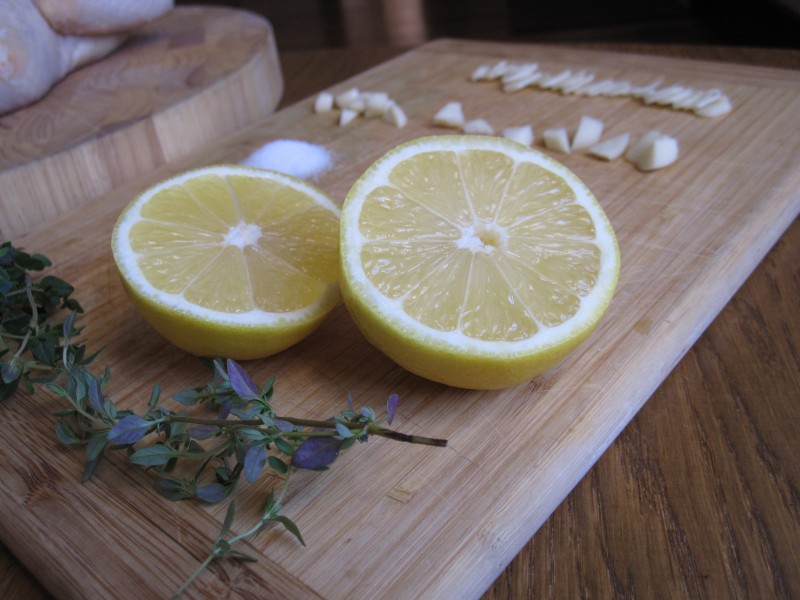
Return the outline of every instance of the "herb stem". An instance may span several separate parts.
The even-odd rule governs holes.
[[[235,422],[224,419],[214,419],[181,415],[171,415],[165,418],[171,422],[204,425],[233,428],[244,427],[258,427],[264,425],[263,421],[258,419],[242,420]],[[372,424],[367,427],[369,433],[397,441],[432,446],[443,447],[447,445],[448,440],[401,433]],[[306,419],[291,417],[276,417],[275,420],[284,421],[298,426],[320,428],[333,431],[337,422]],[[349,429],[358,430],[364,428],[365,423],[349,423],[337,421]],[[331,435],[327,432],[302,432],[302,437],[313,437]],[[291,435],[291,432],[284,432],[284,436]]]

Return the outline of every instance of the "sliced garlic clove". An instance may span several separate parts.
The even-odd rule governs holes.
[[[392,101],[388,94],[384,92],[365,92],[362,97],[363,97],[365,102],[364,113],[365,117],[378,117],[382,116]]]
[[[394,102],[390,102],[383,114],[383,120],[399,128],[403,128],[407,123],[407,116],[400,106]]]
[[[723,95],[715,100],[698,108],[694,108],[694,113],[699,116],[704,117],[716,117],[724,115],[732,110],[732,106],[728,97]]]
[[[467,134],[479,134],[494,135],[494,129],[485,119],[474,119],[463,124],[462,131]]]
[[[646,133],[636,142],[631,146],[625,156],[625,159],[631,162],[635,162],[638,156],[643,152],[659,137],[663,135],[659,130],[651,130]]]
[[[344,108],[340,113],[339,120],[339,127],[344,126],[348,124],[354,120],[359,114],[359,112],[348,108]]]
[[[639,153],[632,162],[640,171],[650,171],[663,168],[673,163],[677,160],[679,152],[678,142],[675,138],[665,135],[661,135]]]
[[[599,142],[602,135],[604,125],[601,120],[585,115],[581,118],[573,138],[571,146],[572,150],[578,150],[587,148]]]
[[[566,153],[570,153],[570,147],[567,132],[565,128],[553,128],[543,131],[543,139],[545,147],[551,150]]]
[[[588,149],[588,153],[593,156],[607,161],[611,161],[621,157],[628,145],[630,137],[629,133],[625,133],[595,144]]]
[[[329,112],[333,109],[334,101],[333,95],[329,92],[324,91],[319,93],[315,100],[314,105],[314,112],[318,113]]]
[[[487,80],[491,67],[490,65],[485,65],[485,64],[477,67],[472,73],[470,77],[470,81],[480,81]]]
[[[457,128],[459,129],[463,127],[465,120],[461,103],[456,101],[452,101],[444,105],[433,117],[433,123],[439,126]]]
[[[503,136],[508,139],[512,140],[527,146],[532,146],[534,139],[534,132],[531,125],[526,125],[522,126],[505,128],[503,131]]]
[[[354,107],[356,103],[363,102],[360,91],[356,88],[352,88],[344,92],[340,93],[335,96],[335,104],[337,108],[356,110]]]

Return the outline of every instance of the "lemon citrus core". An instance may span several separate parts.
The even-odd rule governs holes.
[[[612,226],[593,194],[567,167],[538,151],[503,138],[465,135],[426,137],[400,145],[375,162],[353,186],[343,204],[340,230],[341,286],[346,305],[365,338],[404,368],[423,377],[457,387],[487,389],[505,388],[525,381],[556,365],[591,333],[609,305],[618,281],[620,256]]]
[[[339,301],[338,275],[339,271],[338,242],[339,209],[325,194],[302,180],[273,171],[235,166],[212,166],[182,174],[154,186],[132,201],[120,216],[112,236],[112,248],[123,286],[144,318],[169,341],[192,354],[240,359],[261,358],[289,347],[312,332]]]

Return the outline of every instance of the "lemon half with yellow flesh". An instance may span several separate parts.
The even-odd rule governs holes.
[[[612,224],[587,186],[567,167],[535,149],[496,136],[431,136],[404,143],[377,160],[352,187],[343,205],[340,232],[341,283],[344,302],[364,336],[399,365],[420,376],[455,387],[478,389],[506,388],[526,381],[558,364],[590,334],[611,302],[619,276],[620,255]]]
[[[338,243],[339,209],[327,195],[305,181],[273,171],[225,165],[212,166],[180,174],[145,191],[128,205],[119,218],[112,236],[113,253],[124,287],[141,315],[162,335],[177,346],[196,355],[248,359],[264,357],[288,348],[311,333],[340,300]]]

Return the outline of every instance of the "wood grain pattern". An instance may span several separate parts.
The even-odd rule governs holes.
[[[797,213],[796,164],[780,161],[760,177],[767,134],[741,156],[721,152],[703,162],[645,179],[617,164],[601,172],[583,156],[565,159],[605,199],[627,261],[620,295],[593,342],[559,368],[528,386],[501,393],[460,392],[412,378],[367,347],[341,310],[314,336],[283,355],[251,365],[257,376],[278,372],[281,398],[287,409],[318,416],[339,406],[347,390],[365,401],[399,391],[404,400],[399,428],[451,438],[448,452],[377,444],[367,465],[356,453],[348,455],[329,474],[304,478],[287,503],[312,544],[303,550],[276,533],[252,541],[245,549],[267,556],[258,565],[219,565],[202,578],[207,590],[196,597],[257,597],[269,581],[283,597],[331,597],[476,597],[482,593],[620,431]],[[168,558],[179,573],[188,573],[215,534],[221,515],[214,509],[179,510],[157,502],[137,485],[148,478],[113,461],[89,487],[75,484],[81,457],[55,445],[49,426],[32,418],[43,399],[18,396],[4,407],[4,416],[43,443],[31,458],[5,446],[0,504],[6,514],[23,515],[24,531],[3,522],[0,536],[58,597],[112,597],[120,588],[153,598],[174,586],[180,576],[160,570],[148,577],[146,536],[178,552]],[[155,180],[191,164],[238,158],[266,139],[301,135],[329,144],[352,162],[319,181],[338,198],[350,179],[386,146],[430,130],[424,121],[450,92],[471,100],[490,117],[513,119],[536,113],[566,120],[575,112],[550,106],[551,98],[520,107],[507,98],[489,101],[465,86],[454,66],[516,52],[540,54],[552,60],[602,65],[615,63],[616,56],[553,49],[448,43],[430,45],[344,84],[391,91],[417,118],[406,132],[375,122],[344,131],[310,121],[307,103],[286,109],[249,132],[147,176]],[[77,284],[82,302],[93,311],[92,340],[108,346],[106,359],[116,373],[146,370],[147,381],[119,376],[113,395],[146,397],[150,381],[158,379],[166,389],[177,389],[200,375],[196,362],[148,335],[119,290],[105,240],[86,236],[86,232],[108,232],[118,211],[137,187],[131,183],[90,206],[81,220],[73,215],[45,225],[23,243],[60,256],[57,271]],[[762,126],[762,120],[747,124],[763,87],[773,107],[795,103],[796,91],[777,71],[738,69],[738,84],[729,83],[744,110],[728,128],[692,133],[685,124],[681,130],[694,144]],[[630,72],[661,70],[729,82],[737,77],[724,67],[640,58],[627,60]],[[87,552],[70,537],[49,548],[44,543],[44,522],[92,540],[91,546],[126,569],[92,569],[80,560]],[[109,523],[109,511],[123,506],[130,510],[129,537],[95,528],[95,522],[69,508],[78,501],[100,523]],[[656,118],[648,111],[610,109],[617,119]],[[492,435],[498,422],[517,453],[509,455]],[[242,506],[253,511],[259,499],[252,491],[242,494]],[[702,158],[697,145],[688,144],[684,161]],[[685,117],[660,113],[658,118],[679,126]],[[611,537],[620,521],[609,519],[602,528]],[[615,575],[613,588],[626,590],[625,575]],[[762,162],[739,175],[745,158]],[[692,185],[701,174],[714,190]],[[591,507],[606,506],[590,488]],[[569,516],[567,530],[580,530],[577,517]],[[672,201],[699,220],[671,210]],[[687,188],[696,198],[695,203],[681,201]],[[712,210],[723,200],[728,203],[720,216]],[[767,179],[766,194],[751,193]],[[115,491],[121,487],[131,493],[123,498]]]
[[[70,74],[34,105],[0,117],[0,239],[16,239],[40,223],[72,209],[154,169],[185,156],[197,149],[272,113],[282,96],[283,80],[270,22],[246,12],[222,9],[182,7],[137,32],[123,47],[107,58]]]

